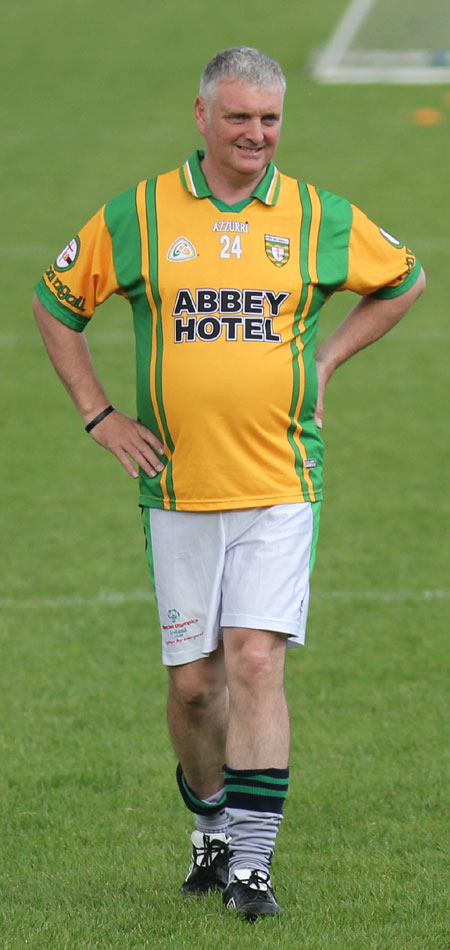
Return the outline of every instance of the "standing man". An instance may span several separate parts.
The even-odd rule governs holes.
[[[92,437],[115,455],[132,477],[140,479],[140,502],[162,631],[163,659],[169,674],[168,723],[178,761],[177,778],[183,801],[196,816],[191,867],[182,888],[183,895],[222,890],[225,904],[249,919],[281,912],[272,888],[270,866],[289,781],[289,720],[283,686],[286,647],[303,644],[322,493],[322,419],[324,390],[331,375],[345,360],[392,329],[424,288],[424,275],[413,254],[346,200],[281,174],[272,162],[280,137],[285,80],[278,64],[257,50],[244,47],[221,51],[205,68],[195,106],[196,124],[206,144],[178,169],[141,183],[103,206],[59,255],[36,287],[35,313],[49,355]],[[127,297],[132,306],[137,350],[137,420],[114,409],[91,363],[84,332],[96,307],[115,292]],[[335,332],[314,352],[319,311],[329,295],[349,288],[362,298]]]

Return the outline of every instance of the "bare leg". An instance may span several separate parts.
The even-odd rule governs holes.
[[[226,748],[226,763],[230,768],[243,769],[286,768],[288,764],[290,737],[289,717],[283,685],[286,643],[286,638],[273,632],[241,628],[225,628],[224,633],[225,664],[230,696],[229,723]]]
[[[228,722],[228,692],[226,684],[222,645],[215,652],[208,657],[191,663],[169,667],[168,721],[171,740],[182,767],[187,783],[200,798],[205,799],[223,787],[223,766],[226,755],[225,745]]]

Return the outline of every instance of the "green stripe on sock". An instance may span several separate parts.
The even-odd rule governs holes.
[[[268,796],[286,798],[287,786],[286,782],[284,788],[279,790],[269,789],[260,785],[257,787],[253,787],[249,785],[237,785],[226,782],[226,788],[227,792],[240,792],[249,795],[261,796],[265,797]]]
[[[264,773],[256,773],[248,776],[248,781],[256,781],[266,783],[282,785],[287,785],[288,781],[287,777],[281,777],[279,778],[267,775]],[[232,772],[231,775],[232,778]]]

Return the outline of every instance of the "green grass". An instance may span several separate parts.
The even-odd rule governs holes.
[[[5,104],[2,129],[5,151],[2,193],[4,309],[1,328],[2,468],[0,619],[0,846],[0,945],[7,950],[129,950],[273,947],[325,950],[446,950],[450,947],[448,847],[448,660],[449,596],[448,263],[450,247],[447,213],[450,110],[441,87],[321,87],[308,81],[303,70],[312,49],[325,41],[346,2],[230,2],[225,5],[98,2],[56,6],[45,2],[6,5],[1,65]],[[326,403],[326,493],[306,648],[288,655],[287,684],[293,729],[292,781],[274,864],[274,878],[286,916],[249,927],[226,914],[218,899],[182,903],[177,892],[189,859],[190,822],[174,784],[174,761],[165,726],[165,671],[161,668],[158,625],[148,580],[135,486],[113,459],[90,441],[49,365],[30,315],[31,288],[48,262],[102,202],[138,179],[179,164],[198,142],[191,109],[201,67],[218,48],[237,43],[258,45],[282,60],[289,86],[279,164],[284,170],[350,197],[382,225],[407,240],[423,260],[428,276],[428,293],[390,336],[341,369],[330,385]],[[95,362],[115,404],[134,412],[134,356],[129,314],[123,300],[110,302],[98,313],[89,335]],[[347,295],[328,303],[319,333],[325,336],[352,304]],[[442,123],[433,127],[416,127],[412,112],[427,105],[442,111]]]

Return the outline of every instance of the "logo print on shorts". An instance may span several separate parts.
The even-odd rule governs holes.
[[[272,263],[279,267],[283,266],[288,262],[290,255],[290,240],[287,238],[265,234],[265,247],[266,255]]]
[[[195,247],[187,238],[181,236],[175,240],[170,247],[167,253],[167,260],[175,262],[183,262],[195,258],[197,254]]]
[[[58,256],[55,263],[55,268],[59,272],[67,270],[73,266],[78,257],[80,249],[80,241],[78,236],[70,241]]]
[[[168,617],[170,621],[174,622],[179,619],[180,615],[179,611],[175,609],[169,609],[167,612]]]

